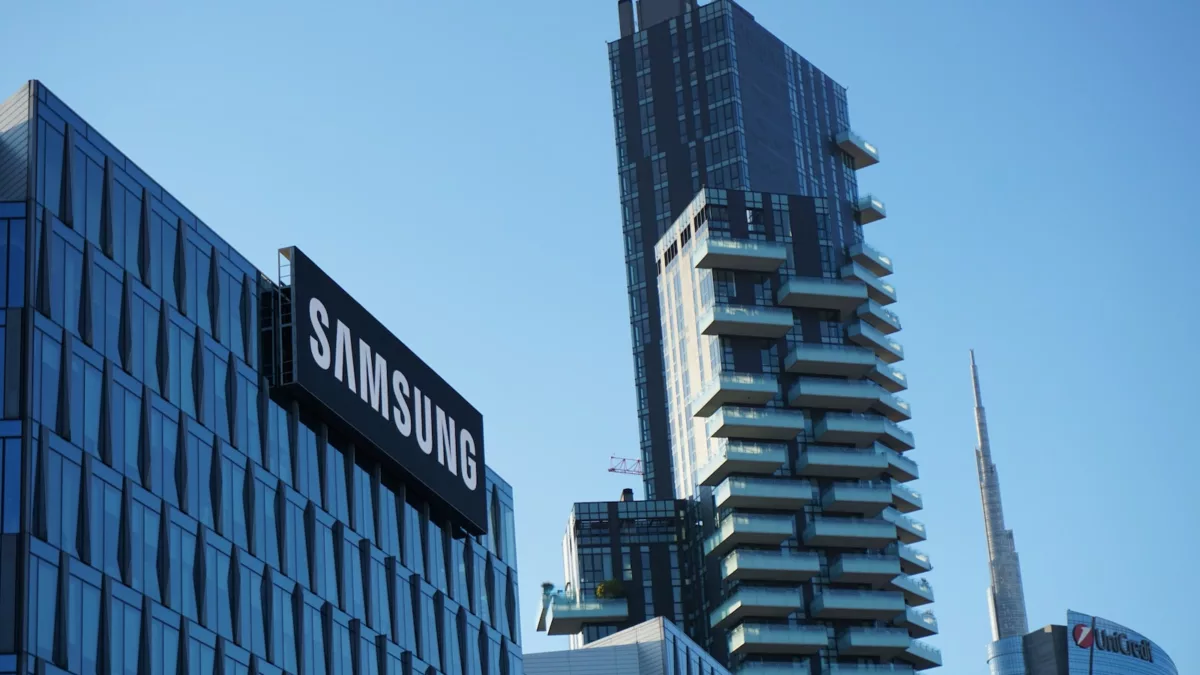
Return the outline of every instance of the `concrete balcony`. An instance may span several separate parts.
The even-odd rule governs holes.
[[[799,456],[797,471],[800,475],[842,478],[869,478],[877,476],[887,470],[887,458],[875,448],[862,449],[815,445],[810,444]]]
[[[862,377],[871,372],[877,362],[873,351],[864,347],[845,345],[832,345],[813,343],[807,343],[794,347],[786,358],[784,366],[787,373],[803,375],[854,377]]]
[[[835,135],[835,142],[838,148],[848,155],[853,161],[856,170],[870,166],[879,162],[879,156],[877,148],[852,131],[846,130]]]
[[[896,526],[882,519],[862,519],[819,516],[804,529],[803,539],[805,546],[840,548],[873,549],[881,548],[896,540]]]
[[[899,316],[874,300],[869,300],[856,308],[855,313],[857,317],[886,335],[895,333],[903,328]]]
[[[742,546],[778,546],[784,541],[793,537],[795,533],[795,521],[793,516],[760,514],[756,515],[737,515],[725,518],[715,532],[709,536],[704,545],[705,554],[723,556],[733,549]]]
[[[911,420],[911,407],[908,402],[884,390],[878,385],[873,384],[878,390],[878,395],[872,406],[874,410],[893,422],[901,422]]]
[[[537,628],[552,636],[577,634],[581,632],[586,624],[611,624],[625,621],[629,618],[628,599],[605,599],[585,598],[581,599],[569,594],[560,593],[543,596],[543,605]]]
[[[887,508],[880,514],[883,519],[895,525],[898,533],[898,538],[901,543],[910,544],[926,540],[926,529],[924,524],[892,508]]]
[[[886,218],[886,208],[884,203],[876,197],[868,194],[859,198],[855,204],[855,209],[858,221],[862,225],[864,225],[881,220]]]
[[[699,325],[703,335],[721,335],[777,339],[788,333],[793,328],[793,317],[791,311],[785,308],[723,304],[717,304],[703,311],[699,319]]]
[[[891,505],[897,510],[903,513],[911,513],[923,509],[923,501],[919,492],[898,481],[891,481],[891,492],[893,499]]]
[[[901,575],[894,578],[891,582],[891,586],[902,592],[907,604],[915,607],[932,603],[934,599],[933,587],[924,579],[905,575]]]
[[[717,410],[706,422],[706,430],[710,437],[719,438],[742,438],[760,440],[790,440],[808,429],[808,419],[802,411],[771,408],[754,408],[725,406]]]
[[[810,655],[826,647],[828,642],[827,629],[823,626],[796,626],[749,623],[744,623],[731,630],[728,636],[729,653],[741,656],[752,654]]]
[[[721,560],[722,578],[727,581],[751,581],[800,582],[809,580],[820,573],[820,560],[817,552],[768,551],[770,550],[736,549]]]
[[[699,240],[693,248],[692,259],[695,266],[700,268],[733,270],[757,272],[774,272],[787,258],[787,250],[783,244],[773,242],[735,239],[714,238],[710,235]]]
[[[887,276],[894,272],[893,260],[889,257],[866,243],[862,242],[848,247],[848,254],[851,260],[863,266],[879,277]]]
[[[844,279],[851,279],[860,281],[866,285],[869,299],[881,305],[888,305],[897,301],[897,294],[894,286],[882,280],[863,266],[856,263],[851,263],[841,268],[841,274]]]
[[[734,675],[811,675],[811,667],[807,658],[799,661],[785,662],[744,662],[734,671]]]
[[[870,414],[836,413],[827,413],[815,426],[815,435],[820,442],[853,444],[859,447],[867,447],[879,442],[897,451],[907,451],[915,447],[915,441],[912,434],[884,417]]]
[[[883,448],[885,457],[887,461],[887,474],[893,479],[900,482],[907,482],[919,478],[919,469],[917,464],[912,460],[889,448]]]
[[[723,405],[762,405],[775,398],[779,391],[778,378],[773,375],[748,373],[720,373],[717,377],[710,380],[692,400],[691,405],[692,416],[707,417]]]
[[[728,441],[722,454],[716,457],[698,471],[699,484],[712,487],[717,485],[727,477],[734,474],[747,474],[770,475],[784,465],[787,460],[787,444],[758,443],[734,441]]]
[[[850,619],[867,620],[892,619],[899,613],[903,613],[905,608],[903,593],[894,591],[825,589],[815,593],[810,604],[810,615],[822,619]]]
[[[927,610],[923,611],[912,607],[907,607],[905,611],[893,620],[893,624],[899,627],[907,629],[910,635],[917,638],[931,636],[938,633],[938,622],[932,611]]]
[[[863,656],[894,657],[898,655],[910,646],[911,638],[906,630],[899,628],[878,628],[852,627],[844,630],[838,637],[838,643],[840,654],[844,656]]]
[[[902,573],[899,558],[894,555],[842,553],[830,567],[830,580],[836,583],[868,584],[881,588],[887,586],[891,580]]]
[[[710,626],[719,629],[726,629],[749,618],[784,618],[803,607],[803,596],[799,589],[792,588],[741,588],[710,613]]]
[[[784,282],[777,294],[777,304],[789,307],[835,310],[849,312],[868,299],[867,287],[863,284],[841,279],[828,279],[816,277],[794,277]]]
[[[914,671],[911,666],[900,664],[845,664],[833,663],[822,669],[821,675],[913,675]]]
[[[868,378],[891,393],[897,393],[906,389],[908,385],[908,381],[906,376],[903,372],[880,360],[876,360],[875,365],[867,374]]]
[[[859,321],[851,324],[847,330],[847,336],[854,343],[873,350],[878,358],[889,365],[904,359],[904,351],[902,345],[863,321]]]
[[[924,670],[942,665],[942,656],[940,650],[932,646],[913,639],[907,650],[897,655],[898,658],[911,663],[916,670]]]
[[[899,558],[903,574],[912,575],[925,573],[932,570],[931,560],[927,554],[902,543],[897,542],[888,547],[887,552],[895,555]]]
[[[828,378],[806,378],[798,380],[788,391],[787,398],[789,405],[796,407],[843,410],[862,412],[871,408],[878,400],[882,392],[879,386],[869,381]]]
[[[890,506],[893,498],[889,484],[881,481],[863,481],[851,483],[839,482],[828,486],[822,494],[821,503],[826,512],[851,513],[867,516],[875,516],[881,513],[883,509]]]
[[[814,500],[814,491],[812,485],[807,481],[790,478],[748,478],[731,476],[719,484],[713,493],[717,508],[777,510],[795,511],[801,509]]]

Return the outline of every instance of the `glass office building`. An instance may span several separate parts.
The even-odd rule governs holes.
[[[687,500],[633,500],[633,490],[627,488],[619,501],[575,503],[572,508],[563,542],[566,585],[559,593],[545,586],[538,628],[552,635],[569,635],[571,648],[578,648],[656,617],[665,618],[684,627],[697,606],[695,597],[685,585],[694,574],[687,566],[692,557],[689,538],[691,514]],[[598,597],[598,585],[615,582],[620,597]]]
[[[718,0],[705,4],[683,0],[617,0],[621,37],[608,45],[637,406],[646,499],[667,499],[683,496],[671,493],[679,478],[672,472],[660,307],[656,284],[655,244],[689,206],[702,187],[810,196],[826,199],[833,233],[845,232],[862,216],[884,217],[883,203],[859,194],[855,171],[878,161],[876,148],[851,131],[846,90],[756,22],[751,14],[731,0]]]
[[[1138,632],[1109,620],[1068,610],[1067,625],[1050,625],[1025,635],[1010,636],[991,643],[988,648],[989,672],[993,675],[1177,675],[1177,670],[1172,660],[1162,648]]]
[[[30,82],[0,106],[0,341],[3,420],[0,429],[0,673],[224,673],[521,675],[512,488],[488,469],[486,534],[475,534],[371,448],[345,441],[348,431],[334,417],[272,385],[269,328],[277,324],[281,285],[257,269],[40,83]]]

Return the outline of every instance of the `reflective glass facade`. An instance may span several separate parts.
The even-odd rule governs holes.
[[[259,335],[277,295],[272,282],[38,82],[33,82],[0,107],[0,340],[3,421],[0,427],[0,673],[223,673],[521,675],[512,490],[497,474],[487,471],[489,531],[475,538],[429,504],[394,471],[343,440],[345,431],[268,387],[268,347]]]
[[[1025,635],[1008,637],[991,643],[987,651],[989,671],[992,675],[1177,675],[1175,664],[1163,649],[1140,633],[1109,620],[1069,610],[1066,625],[1051,625]]]
[[[855,220],[853,205],[858,197],[854,160],[837,149],[833,138],[850,127],[845,89],[757,23],[752,15],[730,0],[717,0],[657,22],[671,4],[657,0],[641,0],[642,17],[654,17],[609,45],[613,107],[641,451],[647,499],[671,499],[673,486],[659,298],[655,288],[656,275],[655,244],[703,187],[753,190],[829,198],[834,230],[841,231]]]

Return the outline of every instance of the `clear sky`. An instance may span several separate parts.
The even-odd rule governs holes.
[[[1148,634],[1171,653],[1182,673],[1200,672],[1194,627],[1200,528],[1198,434],[1197,314],[1196,163],[1200,5],[1183,0],[939,2],[744,0],[759,21],[849,89],[852,126],[881,148],[883,162],[860,173],[860,186],[887,201],[889,219],[868,227],[867,240],[895,258],[915,432],[931,554],[946,672],[981,674],[990,633],[985,602],[986,559],[976,478],[967,349],[976,348],[1010,526],[1016,529],[1032,626],[1064,622],[1067,607],[1112,618]],[[5,3],[0,30],[0,92],[35,77],[43,81],[264,271],[274,274],[277,247],[300,245],[485,413],[489,462],[515,486],[525,652],[566,647],[533,631],[541,580],[561,581],[561,538],[572,501],[615,498],[634,479],[606,473],[609,455],[638,456],[605,42],[618,34],[614,0],[433,1],[369,0],[333,4],[314,0],[181,2],[41,0]]]

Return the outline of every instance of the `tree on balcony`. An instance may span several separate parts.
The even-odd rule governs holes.
[[[596,588],[595,593],[595,597],[599,599],[622,599],[626,597],[626,590],[621,580],[617,579],[611,579],[599,583]]]

